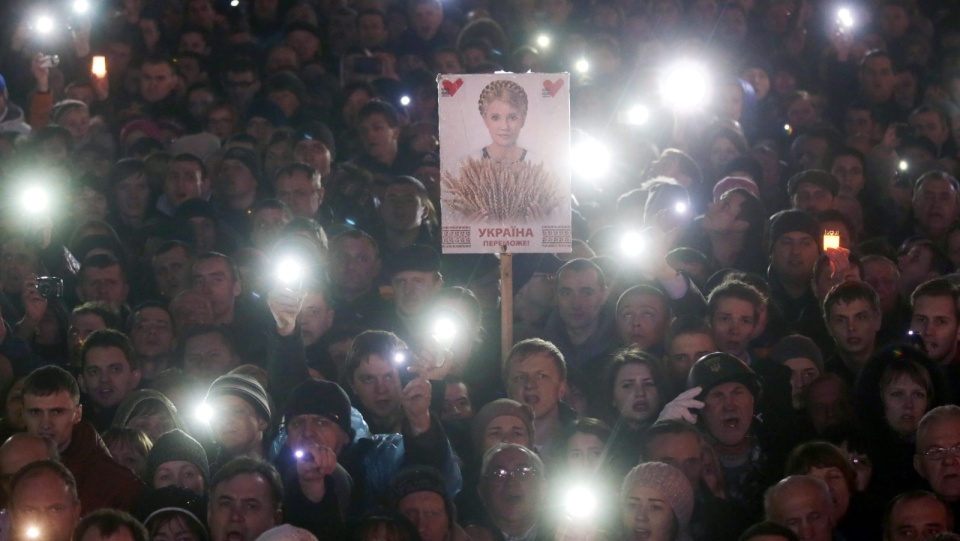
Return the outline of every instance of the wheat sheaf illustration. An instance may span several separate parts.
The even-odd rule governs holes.
[[[451,208],[467,217],[500,221],[533,219],[532,209],[538,209],[542,215],[550,214],[559,204],[559,182],[546,168],[543,163],[517,162],[500,162],[495,160],[468,158],[461,168],[458,177],[444,170],[443,181],[449,195],[447,202]]]

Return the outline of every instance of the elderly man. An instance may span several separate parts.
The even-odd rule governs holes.
[[[926,413],[919,423],[916,435],[916,453],[913,459],[913,467],[921,477],[926,480],[932,490],[938,497],[947,502],[955,514],[960,508],[960,406],[946,405],[935,408]]]
[[[745,508],[747,512],[759,515],[762,498],[761,489],[775,480],[781,471],[785,455],[792,447],[796,434],[779,429],[775,423],[763,423],[755,416],[762,389],[762,379],[741,360],[727,353],[717,352],[709,354],[698,360],[691,370],[688,382],[689,389],[665,406],[658,420],[681,419],[698,424],[714,446],[721,458],[720,465],[727,483],[727,495],[729,500]]]
[[[537,454],[522,446],[514,444],[502,444],[487,451],[483,458],[479,491],[482,503],[487,512],[487,522],[467,527],[467,534],[473,539],[501,539],[505,538],[544,539],[551,538],[548,523],[542,520],[541,514],[547,499],[547,487],[544,464]]]
[[[829,489],[825,482],[820,478],[804,475],[795,475],[782,480],[766,492],[764,503],[766,519],[789,527],[802,541],[831,541],[835,524],[831,511],[832,501]]]

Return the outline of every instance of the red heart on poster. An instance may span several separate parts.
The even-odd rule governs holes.
[[[442,81],[442,86],[447,92],[449,96],[454,96],[456,92],[460,89],[463,84],[462,78],[458,78],[458,79],[454,81],[446,80]]]
[[[546,80],[542,83],[544,87],[550,94],[553,98],[556,94],[562,87],[564,83],[563,79],[559,79],[555,81]]]

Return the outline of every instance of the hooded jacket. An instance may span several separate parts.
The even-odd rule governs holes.
[[[31,133],[31,126],[26,122],[23,110],[18,106],[8,101],[6,109],[0,116],[0,133],[6,133],[11,132],[25,135]]]
[[[132,512],[145,485],[130,470],[116,462],[109,453],[105,444],[92,425],[88,421],[82,420],[73,428],[71,442],[61,455],[61,461],[73,474],[76,480],[81,507],[81,514],[85,516],[91,512],[103,508],[112,508]]]

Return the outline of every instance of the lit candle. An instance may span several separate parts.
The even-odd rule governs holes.
[[[825,231],[823,238],[823,246],[824,250],[831,249],[836,249],[840,247],[840,237],[838,231]]]
[[[99,78],[103,78],[107,75],[106,60],[104,56],[94,56],[93,58],[91,72],[95,77]]]

